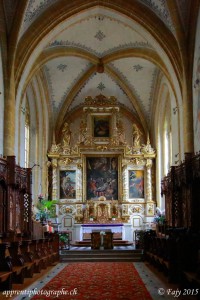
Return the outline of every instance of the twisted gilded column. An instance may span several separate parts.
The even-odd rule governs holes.
[[[152,161],[151,159],[147,159],[146,168],[147,168],[146,179],[147,177],[146,181],[147,185],[146,192],[146,202],[151,202],[152,200],[152,184],[151,175]]]
[[[152,199],[152,176],[151,172],[152,168],[152,159],[149,159],[148,157],[146,164],[146,171],[147,169],[146,176],[146,180],[147,184],[146,191],[146,216],[153,216],[154,214],[155,205],[153,200]]]
[[[53,172],[52,177],[52,200],[56,200],[57,198],[57,194],[58,190],[57,192],[58,187],[57,182],[57,159],[55,158],[53,159],[52,160],[52,174]]]

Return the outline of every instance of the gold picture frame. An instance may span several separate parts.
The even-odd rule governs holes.
[[[119,200],[121,193],[121,187],[119,183],[119,180],[121,172],[119,167],[120,165],[119,161],[120,159],[119,155],[105,155],[97,156],[89,155],[85,157],[85,161],[84,159],[85,164],[84,169],[85,167],[85,195],[84,195],[87,200],[99,200],[99,198],[103,196],[107,200]]]

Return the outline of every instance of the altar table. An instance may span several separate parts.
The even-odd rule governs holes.
[[[91,234],[93,230],[104,231],[110,230],[113,234],[113,239],[122,239],[123,226],[125,226],[122,224],[85,224],[81,225],[81,232],[82,240],[87,239],[91,239]]]

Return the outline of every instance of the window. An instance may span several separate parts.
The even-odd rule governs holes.
[[[172,161],[171,163],[172,155],[171,156],[172,148],[171,142],[172,138],[170,122],[170,119],[169,117],[165,119],[164,128],[164,155],[163,159],[164,165],[164,175],[167,175],[168,171],[169,173],[170,168]]]
[[[27,102],[26,106],[25,115],[25,168],[28,168],[29,166],[29,162],[30,146],[30,120],[29,107]]]

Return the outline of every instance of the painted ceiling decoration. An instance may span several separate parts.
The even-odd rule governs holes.
[[[24,16],[23,25],[21,30],[21,34],[23,34],[31,24],[32,24],[34,20],[53,4],[54,4],[60,0],[29,0],[26,9],[26,11]],[[174,33],[174,29],[172,21],[170,15],[166,0],[138,0],[154,12],[168,27]]]
[[[175,51],[178,47],[178,37],[176,32],[177,24],[172,24],[178,19],[175,15],[171,5],[176,5],[182,24],[187,18],[186,8],[187,1],[182,0],[181,3],[171,4],[166,0],[141,0],[127,1],[127,7],[124,11],[121,2],[117,0],[112,3],[106,1],[94,1],[94,6],[90,5],[85,9],[83,2],[78,0],[77,3],[81,2],[82,8],[77,7],[74,13],[67,15],[62,9],[64,5],[70,11],[71,7],[76,1],[66,2],[62,0],[27,0],[26,5],[18,1],[19,7],[23,7],[23,13],[18,38],[18,44],[17,55],[25,57],[22,63],[18,60],[17,72],[16,76],[20,90],[23,85],[36,81],[37,76],[41,74],[44,79],[43,84],[48,103],[48,108],[51,114],[50,118],[56,126],[58,120],[64,120],[66,115],[82,106],[87,96],[95,97],[101,93],[107,97],[114,96],[121,107],[134,115],[140,122],[144,129],[150,130],[153,113],[152,109],[159,76],[162,76],[172,85],[175,74],[181,75],[182,70],[179,66],[180,55]],[[162,27],[162,31],[167,35],[172,42],[173,52],[170,59],[166,41],[158,40],[157,32],[151,28],[154,21]],[[14,13],[16,6],[11,9],[12,0],[4,1],[5,10],[8,12],[7,19],[11,18]],[[39,31],[37,36],[32,36],[30,48],[28,42],[29,38],[38,21],[41,26],[41,36]],[[51,16],[54,11],[54,5],[58,11],[50,24],[43,22],[43,16],[50,17],[46,19],[51,21]],[[131,15],[128,10],[128,6],[132,7]],[[136,11],[142,14],[141,20]],[[177,59],[177,64],[173,63],[173,59]],[[146,14],[147,20],[142,19]]]

